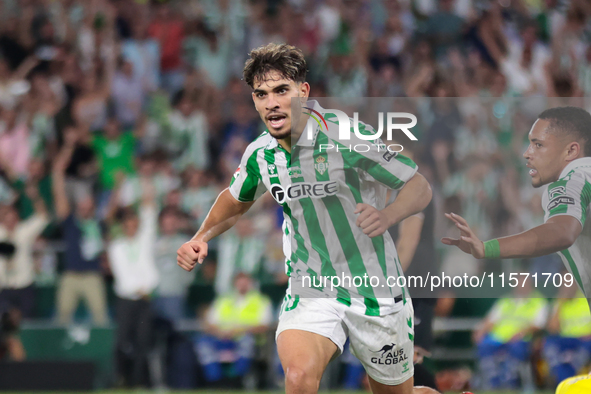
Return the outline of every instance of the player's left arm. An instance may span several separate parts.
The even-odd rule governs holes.
[[[564,250],[572,246],[578,237],[582,230],[581,222],[572,216],[563,215],[550,218],[546,223],[519,234],[498,239],[500,251],[500,258],[535,257],[545,255]]]
[[[465,219],[458,215],[445,213],[446,217],[454,221],[461,233],[460,239],[445,238],[441,239],[444,244],[457,246],[463,251],[472,255],[476,258],[511,258],[534,257],[546,255],[566,249],[573,245],[582,230],[581,222],[573,216],[563,215],[551,217],[543,224],[521,233],[484,242],[479,239],[469,226]]]
[[[370,205],[362,203],[358,204],[355,213],[359,213],[356,224],[370,237],[375,237],[383,234],[390,227],[398,223],[404,219],[421,211],[428,205],[432,197],[432,190],[427,180],[420,173],[416,172],[404,185],[393,202],[380,211]]]

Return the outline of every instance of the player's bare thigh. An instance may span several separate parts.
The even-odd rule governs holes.
[[[294,329],[289,329],[280,333],[277,339],[277,346],[279,357],[285,373],[286,383],[286,394],[293,394],[298,393],[312,394],[317,393],[320,381],[328,363],[339,349],[330,339],[318,334],[306,331]]]

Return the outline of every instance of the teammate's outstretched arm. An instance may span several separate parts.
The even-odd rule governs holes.
[[[357,205],[355,213],[359,213],[356,224],[370,237],[374,237],[383,234],[390,227],[398,223],[404,219],[423,210],[430,203],[432,196],[432,190],[427,180],[420,173],[416,173],[410,180],[406,182],[393,202],[380,211],[370,205],[361,203]]]
[[[208,251],[207,242],[226,231],[234,225],[241,215],[248,211],[254,202],[241,202],[235,199],[228,189],[224,189],[219,195],[200,228],[190,241],[183,244],[177,251],[177,261],[178,265],[187,271],[191,271],[195,266],[197,262],[201,264],[207,255]]]
[[[484,242],[477,237],[464,218],[454,213],[445,213],[446,217],[454,222],[461,234],[459,239],[445,237],[440,240],[443,244],[456,246],[466,253],[471,254],[476,258],[511,258],[534,257],[550,254],[569,248],[576,240],[582,230],[581,224],[574,216],[564,215],[551,217],[543,224],[521,233]]]

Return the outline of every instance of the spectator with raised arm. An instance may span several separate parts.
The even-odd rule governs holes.
[[[53,166],[53,192],[55,204],[56,218],[61,224],[65,246],[65,268],[60,280],[57,292],[57,315],[59,324],[68,324],[72,322],[72,316],[80,301],[84,300],[92,315],[92,322],[97,325],[104,325],[108,323],[105,286],[100,266],[100,256],[104,249],[102,234],[99,223],[95,216],[95,205],[92,196],[86,195],[75,202],[75,209],[71,209],[66,192],[65,172],[70,163],[75,147],[77,135],[72,129],[66,136],[64,145]]]
[[[34,286],[35,272],[33,253],[34,242],[48,224],[49,220],[45,205],[36,185],[27,185],[26,194],[34,203],[35,213],[26,220],[20,220],[17,210],[12,206],[7,207],[3,215],[0,227],[0,242],[2,246],[2,252],[0,256],[0,304],[7,304],[15,307],[21,311],[23,317],[28,318],[33,316],[35,303],[35,290]]]
[[[31,56],[20,63],[20,65],[12,73],[10,68],[9,59],[0,58],[0,107],[13,108],[18,104],[20,100],[30,89],[30,84],[25,79],[28,73],[37,65],[39,60],[35,56]]]
[[[152,315],[151,296],[158,284],[159,277],[155,262],[155,245],[157,233],[157,212],[153,186],[146,180],[142,181],[143,199],[138,213],[129,207],[124,211],[120,223],[122,227],[122,236],[113,239],[108,247],[109,262],[114,279],[114,289],[117,297],[116,318],[118,328],[116,336],[117,366],[117,374],[123,385],[133,387],[149,385],[149,380],[145,373],[152,339]],[[113,199],[117,197],[115,192]]]

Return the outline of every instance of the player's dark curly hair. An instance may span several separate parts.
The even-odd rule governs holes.
[[[585,110],[581,108],[569,106],[548,109],[542,112],[537,118],[550,121],[549,131],[561,134],[570,134],[574,136],[577,141],[581,143],[584,156],[591,156],[591,114]]]
[[[253,89],[255,80],[265,80],[267,74],[271,71],[278,71],[283,78],[297,82],[304,82],[306,77],[307,70],[305,58],[301,50],[294,46],[286,44],[277,44],[271,43],[253,50],[249,54],[250,58],[246,61],[243,73],[243,80]]]

